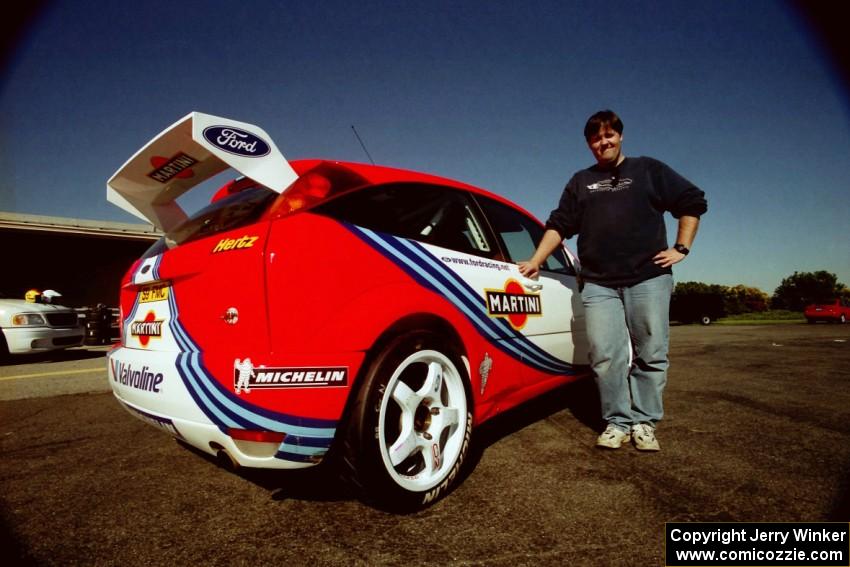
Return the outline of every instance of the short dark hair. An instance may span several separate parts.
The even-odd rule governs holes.
[[[606,126],[610,126],[613,130],[622,136],[623,128],[623,123],[616,113],[610,110],[602,110],[592,115],[588,120],[584,129],[585,140],[589,141],[592,136],[598,133],[600,129]]]

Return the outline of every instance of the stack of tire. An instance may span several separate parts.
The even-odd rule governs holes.
[[[85,337],[84,341],[86,345],[99,345],[111,343],[111,322],[112,314],[109,308],[103,304],[98,304],[97,306],[90,309],[87,315],[85,325]]]

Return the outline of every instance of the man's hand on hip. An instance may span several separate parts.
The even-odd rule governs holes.
[[[686,256],[672,247],[657,254],[653,259],[654,263],[662,268],[666,268],[682,261]]]

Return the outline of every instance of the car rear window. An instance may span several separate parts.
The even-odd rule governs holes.
[[[260,185],[255,185],[216,201],[207,206],[167,233],[144,254],[143,258],[154,256],[174,247],[202,238],[250,224],[257,221],[278,195],[274,191]]]

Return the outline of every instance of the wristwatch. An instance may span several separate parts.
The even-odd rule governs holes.
[[[676,243],[673,247],[675,250],[684,255],[688,255],[688,254],[690,250],[684,245],[680,243]]]

